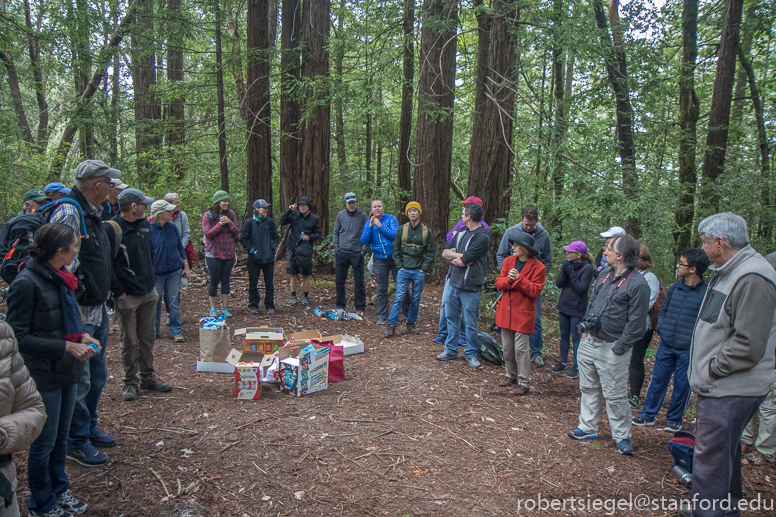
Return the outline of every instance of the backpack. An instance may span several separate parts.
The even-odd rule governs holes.
[[[695,437],[691,432],[680,430],[669,440],[668,445],[669,451],[673,457],[675,466],[680,466],[688,472],[692,473],[695,442]]]
[[[662,284],[659,280],[659,288],[660,290],[657,298],[655,302],[648,312],[652,329],[656,328],[658,322],[658,318],[661,307],[666,297],[666,292],[662,285]]]
[[[85,222],[80,205],[74,200],[67,197],[51,202],[30,213],[17,216],[8,222],[6,228],[6,236],[2,244],[2,263],[0,267],[0,277],[9,284],[15,279],[21,266],[29,257],[28,248],[34,241],[34,234],[40,227],[49,222],[52,214],[63,202],[75,206],[79,215],[81,224],[81,237],[86,236]]]
[[[122,246],[123,231],[119,223],[112,219],[105,221],[103,221],[103,224],[112,228],[114,234],[114,238],[111,244],[111,257],[114,261]]]
[[[503,349],[501,344],[489,334],[485,332],[478,332],[478,346],[480,355],[483,359],[495,364],[498,366],[504,366],[504,362]]]

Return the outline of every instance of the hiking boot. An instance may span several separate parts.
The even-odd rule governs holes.
[[[395,327],[388,325],[384,334],[385,339],[386,338],[392,338],[395,334]]]
[[[619,453],[628,456],[633,456],[635,453],[634,447],[629,439],[624,439],[616,443],[616,446]]]
[[[444,352],[436,356],[436,360],[442,361],[457,360],[459,356],[455,355],[456,356],[447,353],[447,351]]]
[[[445,343],[446,339],[446,336],[439,335],[432,340],[435,343]]]
[[[530,389],[529,387],[520,385],[516,388],[508,392],[512,395],[517,396],[525,396],[529,394],[530,393]]]
[[[150,383],[141,382],[140,388],[144,390],[149,390],[153,391],[166,393],[172,391],[172,386],[168,383],[166,383],[157,377]]]
[[[501,387],[507,387],[515,385],[517,382],[516,380],[508,377],[507,377],[498,385]]]
[[[297,297],[296,295],[292,295],[290,301],[290,305],[295,306],[297,305],[298,301]]]
[[[421,333],[420,332],[416,327],[414,323],[407,323],[406,326],[408,332],[413,335],[418,335]]]
[[[41,512],[33,510],[28,510],[29,516],[32,517],[71,517],[72,514],[64,510],[59,506],[55,506],[54,508],[46,512]]]
[[[215,318],[219,317],[218,316],[218,311],[215,309],[211,309],[210,313],[210,317]]]
[[[677,432],[681,430],[681,423],[671,422],[666,422],[665,425],[662,430],[666,432],[673,432],[673,433]]]
[[[560,361],[550,370],[555,373],[559,373],[566,370],[568,366],[567,363],[564,363]]]
[[[590,439],[596,439],[598,434],[594,432],[592,433],[588,433],[584,431],[577,427],[567,433],[568,436],[577,440]]]
[[[538,354],[531,356],[531,362],[539,368],[543,368],[544,366],[544,362],[542,356]]]
[[[184,342],[184,339],[182,335],[181,334],[177,334],[173,336],[173,339],[174,341],[179,343]]]
[[[269,315],[275,314],[275,312],[274,308],[268,308],[267,310],[266,308],[266,313]]]
[[[93,446],[88,440],[83,445],[72,448],[68,447],[67,458],[72,460],[84,466],[89,467],[101,466],[107,463],[108,457],[104,452],[100,451]]]
[[[259,311],[257,307],[250,307],[250,314],[255,315],[259,314]]]
[[[133,384],[125,384],[122,391],[122,395],[125,401],[132,401],[137,400],[138,396],[138,389],[137,385]]]
[[[481,365],[476,356],[471,356],[473,357],[466,357],[466,360],[469,365],[473,368],[477,368],[481,367]]]
[[[564,373],[564,377],[571,379],[576,379],[579,377],[579,373],[577,368],[572,365],[569,365],[565,371]]]
[[[101,448],[108,448],[112,447],[116,445],[116,440],[114,436],[104,431],[98,427],[96,427],[91,430],[90,437],[90,441],[93,446]]]
[[[304,305],[308,305],[309,303],[309,298],[308,296],[304,296],[301,301],[301,304]]]
[[[630,408],[634,410],[639,409],[640,405],[640,397],[637,395],[633,395],[629,396],[628,401]]]
[[[88,507],[86,503],[75,498],[69,489],[59,497],[57,502],[58,506],[70,514],[77,515],[85,513]]]
[[[654,424],[654,420],[649,421],[639,416],[632,418],[632,425],[640,427],[649,426],[653,426]]]
[[[229,310],[229,309],[225,307],[221,309],[222,315],[223,313],[224,318],[232,318],[232,314]]]

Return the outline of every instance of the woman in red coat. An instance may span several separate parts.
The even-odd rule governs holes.
[[[530,391],[530,361],[529,336],[534,332],[536,305],[536,298],[541,294],[545,281],[545,266],[534,257],[537,253],[533,236],[523,232],[517,232],[509,242],[512,247],[513,256],[504,259],[501,272],[495,281],[495,286],[502,293],[496,309],[496,325],[500,327],[506,365],[506,379],[499,385],[503,387],[518,385],[509,393],[518,396],[527,395]]]

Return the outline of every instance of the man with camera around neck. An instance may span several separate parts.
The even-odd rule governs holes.
[[[631,431],[631,413],[627,398],[627,387],[628,367],[633,343],[643,336],[643,327],[648,313],[649,287],[642,275],[634,272],[639,260],[639,244],[630,236],[625,235],[612,240],[605,250],[609,271],[598,278],[589,301],[585,317],[578,327],[582,335],[578,353],[578,364],[581,398],[581,406],[578,426],[567,434],[574,439],[597,439],[597,428],[605,401],[612,436],[620,454],[633,455],[634,449],[630,441]]]

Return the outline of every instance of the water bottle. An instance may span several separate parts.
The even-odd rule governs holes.
[[[321,307],[316,307],[314,310],[314,312],[315,316],[320,318],[323,314],[323,311]]]
[[[688,485],[692,482],[692,474],[685,469],[679,465],[674,465],[673,470],[674,474],[678,477],[681,482]]]
[[[300,232],[300,240],[304,240],[304,236],[305,236],[304,232]]]
[[[181,289],[185,290],[188,286],[188,278],[186,274],[184,273],[181,278]]]

